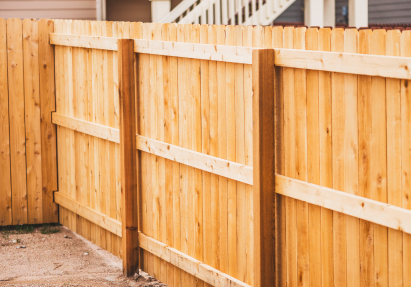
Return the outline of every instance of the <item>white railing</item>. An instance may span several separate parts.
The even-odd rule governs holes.
[[[194,23],[195,24],[208,24],[257,25],[269,25],[296,0],[200,0],[184,0],[159,22],[165,23],[172,23],[174,22],[182,24]]]

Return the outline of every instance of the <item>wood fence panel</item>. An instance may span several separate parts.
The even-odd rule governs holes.
[[[408,157],[404,156],[408,147],[408,81],[350,74],[282,67],[276,67],[277,98],[275,104],[275,165],[278,174],[408,208]],[[251,65],[157,55],[138,54],[138,63],[138,132],[141,136],[251,166],[252,158]],[[206,172],[153,154],[147,145],[146,151],[139,151],[141,162],[138,168],[141,215],[140,230],[143,234],[171,247],[251,285],[255,281],[253,243],[254,226],[252,186]],[[299,200],[276,195],[276,280],[279,286],[329,286],[408,285],[410,235]],[[103,23],[92,22],[90,26],[93,35],[214,44],[268,48],[275,47],[353,53],[367,53],[408,56],[409,32],[369,30],[316,28],[217,26],[200,25]],[[57,110],[64,115],[79,118],[113,128],[118,128],[117,51],[56,46]],[[120,220],[119,147],[116,143],[59,127],[59,160],[60,190],[71,198],[114,219]],[[171,264],[166,254],[158,256],[143,250],[141,268],[171,286],[204,286],[203,281]],[[114,254],[121,256],[121,242],[117,236],[61,207],[61,222]],[[87,33],[80,22],[56,21],[56,29],[62,33]],[[82,167],[86,176],[75,170]]]
[[[1,152],[0,161],[0,170],[2,171],[0,174],[0,186],[2,186],[2,192],[0,192],[0,225],[12,225],[12,195],[11,182],[10,159],[10,135],[9,112],[9,103],[8,80],[8,65],[6,23],[5,19],[0,19],[0,154]]]

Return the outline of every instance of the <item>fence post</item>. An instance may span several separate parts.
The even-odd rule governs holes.
[[[254,287],[270,286],[274,286],[276,277],[275,260],[275,171],[274,112],[274,91],[275,87],[274,82],[275,69],[274,62],[274,49],[260,49],[253,51],[252,58],[252,77],[253,99],[253,188],[254,236],[254,251],[255,261],[254,272],[255,278]]]
[[[139,262],[138,251],[139,244],[138,241],[138,215],[137,192],[137,168],[136,135],[136,108],[135,103],[136,99],[135,90],[134,65],[134,40],[130,39],[117,39],[118,49],[118,67],[120,107],[120,135],[121,157],[121,182],[122,214],[122,228],[123,272],[125,276],[131,276],[138,271]]]

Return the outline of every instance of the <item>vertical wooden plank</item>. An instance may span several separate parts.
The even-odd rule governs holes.
[[[172,57],[163,57],[163,72],[164,94],[164,141],[171,144],[173,140],[173,126],[172,124],[174,116],[173,108],[174,85],[173,81],[175,77],[172,73],[172,62],[175,62]],[[166,200],[166,215],[165,219],[166,223],[166,244],[170,246],[174,247],[174,207],[173,172],[173,161],[169,160],[165,160],[165,178]],[[169,41],[176,36],[175,25],[165,24],[162,27],[162,34],[164,39]],[[166,263],[167,273],[167,277],[165,283],[169,286],[174,287],[174,267],[171,263]]]
[[[345,158],[344,154],[345,118],[345,106],[344,75],[340,73],[331,73],[331,84],[332,126],[332,158],[333,180],[333,188],[341,191],[345,191]],[[346,273],[347,264],[346,235],[346,217],[341,213],[333,211],[333,218],[334,270],[334,286],[347,286]],[[344,29],[340,28],[332,29],[331,38],[331,51],[336,52],[344,52]]]
[[[82,69],[81,73],[85,76],[81,83],[82,97],[84,102],[80,104],[79,116],[81,116],[83,120],[88,120],[89,112],[89,105],[88,101],[90,97],[90,88],[89,90],[91,79],[91,70],[89,70],[89,59],[91,59],[91,49],[82,49],[80,52],[80,56],[82,63]],[[89,164],[90,144],[90,136],[84,134],[82,138],[81,137],[82,142],[80,146],[81,153],[84,158],[81,165],[81,168],[83,172],[82,177],[83,175],[82,185],[83,191],[80,195],[81,202],[86,206],[88,206],[90,201],[90,190],[88,189],[90,182]],[[91,222],[83,218],[81,220],[82,236],[89,240],[91,239],[90,235],[91,227]],[[79,28],[80,29],[79,33],[82,35],[89,35],[91,31],[89,21],[82,21]]]
[[[41,155],[41,140],[40,117],[39,79],[38,36],[38,21],[31,19],[25,19],[23,22],[23,34],[24,76],[25,111],[26,133],[26,154],[27,176],[28,213],[28,223],[33,224],[38,224],[43,222],[42,199],[42,178]]]
[[[319,126],[320,148],[320,185],[328,187],[332,187],[332,122],[331,89],[331,79],[330,72],[319,71]],[[334,284],[333,273],[333,267],[334,263],[333,258],[333,211],[321,207],[321,246],[322,268],[322,286],[331,286]],[[331,30],[328,28],[319,29],[318,46],[318,50],[323,51],[330,51],[331,47]]]
[[[108,189],[106,196],[106,214],[111,217],[115,217],[116,209],[116,185],[115,150],[116,143],[107,142],[107,155],[106,161],[108,173],[107,175]],[[118,67],[114,67],[113,51],[107,51],[106,56],[105,76],[107,79],[105,82],[105,90],[106,88],[105,98],[106,102],[105,107],[105,112],[107,113],[106,122],[106,126],[115,127],[115,114],[114,85],[114,70]],[[110,232],[106,232],[107,250],[113,254],[116,253],[114,249],[116,240],[116,236]],[[112,22],[105,22],[106,26],[106,37],[113,37],[114,32]]]
[[[179,71],[177,58],[173,57],[170,60],[170,70],[171,98],[170,105],[173,117],[170,123],[172,131],[172,136],[171,143],[175,145],[179,145],[179,103],[178,82],[178,71]],[[180,207],[180,164],[176,162],[173,162],[173,176],[172,180],[173,190],[173,226],[174,230],[173,239],[175,248],[180,249],[181,245],[180,228],[181,228]],[[173,279],[174,287],[181,286],[181,270],[177,267],[173,267]],[[177,41],[177,24],[170,24],[170,41]]]
[[[7,45],[6,22],[4,19],[0,19],[0,152],[2,156],[0,156],[0,170],[2,171],[0,174],[0,186],[2,186],[2,191],[0,194],[0,225],[12,225],[12,195],[11,182],[10,159],[10,137],[9,114],[9,104],[8,81],[7,68],[8,70],[7,51]]]
[[[203,175],[202,171],[198,169],[193,169],[194,177],[193,189],[194,203],[193,205],[194,209],[194,247],[192,256],[201,261],[204,261],[203,254]],[[202,73],[200,60],[195,59],[192,62],[191,74],[192,78],[191,82],[193,91],[192,93],[193,99],[193,151],[202,152],[202,114],[201,105],[202,101],[201,96],[201,73]],[[195,25],[192,27],[191,38],[191,43],[200,43],[200,25]],[[204,282],[196,278],[196,286],[204,286]]]
[[[388,203],[402,208],[401,181],[401,102],[401,79],[386,78],[386,104],[387,126],[387,185]],[[403,236],[401,231],[392,229],[388,229],[388,281],[390,286],[403,286]],[[386,55],[393,56],[400,56],[400,41],[401,33],[397,30],[389,30],[386,36]]]
[[[151,185],[152,184],[151,179],[152,172],[151,165],[151,155],[142,152],[141,156],[142,164],[142,196],[143,214],[142,227],[143,233],[152,236],[152,204],[149,203],[152,202]],[[150,65],[150,55],[142,54],[139,57],[140,66],[139,73],[140,82],[142,87],[142,93],[141,97],[143,100],[142,112],[144,112],[143,119],[145,125],[141,125],[141,134],[150,138],[151,125],[150,127],[150,72],[145,68]],[[144,271],[151,272],[152,268],[152,257],[148,252],[144,252]],[[149,40],[149,24],[143,24],[143,38]]]
[[[63,51],[64,47],[60,46],[55,46],[55,75],[56,91],[55,100],[56,112],[65,113],[64,108],[64,91],[63,68]],[[57,129],[57,152],[59,155],[60,160],[58,162],[58,189],[63,192],[67,189],[65,188],[66,182],[64,174],[65,174],[66,159],[66,155],[64,151],[65,145],[65,138],[64,134],[65,130],[63,127],[58,126]],[[66,209],[60,206],[59,211],[59,215],[58,219],[60,224],[66,225],[65,218]],[[53,23],[54,25],[54,31],[57,33],[63,33],[63,24],[62,20],[57,20]],[[41,20],[39,24],[39,30],[42,25]],[[40,32],[40,40],[41,38],[42,32]],[[44,101],[40,101],[41,106]],[[40,89],[42,89],[42,85],[40,85]],[[44,143],[43,139],[41,143]],[[44,162],[42,160],[42,165]],[[39,94],[42,96],[42,93]]]
[[[371,184],[372,192],[372,199],[387,203],[387,147],[386,94],[385,96],[386,87],[385,78],[377,77],[372,77],[371,83],[372,109],[372,162],[371,166],[372,170],[372,180]],[[375,224],[374,229],[374,276],[376,286],[388,286],[388,232],[387,227]],[[372,39],[371,54],[386,55],[386,33],[385,29],[373,30]]]
[[[344,113],[345,121],[344,151],[345,157],[345,184],[345,191],[351,194],[358,195],[358,86],[357,82],[358,76],[353,74],[344,74],[344,93],[345,109]],[[347,257],[347,286],[360,286],[359,231],[359,219],[351,216],[346,216],[346,225]],[[357,53],[358,41],[358,30],[355,28],[345,30],[344,41],[344,52],[349,53]]]
[[[270,286],[275,280],[275,255],[273,231],[274,231],[275,198],[274,181],[275,170],[274,149],[274,88],[274,52],[271,48],[264,50],[253,50],[253,57],[253,134],[254,138],[253,143],[254,149],[253,160],[253,177],[254,229],[255,251],[254,249],[255,261],[255,281],[253,287]]]
[[[167,65],[167,57],[158,57],[158,66],[157,70],[158,74],[157,78],[160,83],[162,79],[161,90],[159,90],[158,107],[158,140],[163,141],[164,143],[165,137],[165,96],[164,94],[167,87],[167,80],[165,76],[167,68],[163,66]],[[166,209],[166,160],[163,158],[159,158],[158,162],[159,170],[158,178],[159,182],[159,210],[160,208],[159,226],[160,230],[159,235],[159,240],[162,242],[166,242],[167,238],[166,217],[167,216]],[[167,278],[167,262],[161,259],[160,266],[160,275],[159,279],[163,282],[166,282]],[[156,30],[160,35],[162,41],[167,41],[167,32],[163,28],[164,24],[156,24]]]
[[[294,73],[295,95],[296,139],[296,160],[295,164],[296,174],[296,178],[305,181],[307,180],[307,94],[306,69],[296,69]],[[301,201],[297,201],[297,273],[299,286],[309,286],[309,261],[308,214],[308,203]],[[305,37],[306,27],[295,28],[294,35],[294,49],[305,49]]]
[[[236,137],[235,114],[235,63],[226,63],[226,111],[227,133],[227,159],[231,161],[236,161],[236,149],[232,147],[236,146]],[[228,249],[229,247],[228,254],[229,267],[228,274],[236,278],[238,273],[237,262],[237,188],[236,183],[233,179],[228,179]],[[235,45],[235,26],[230,25],[226,27],[226,45],[233,46]]]
[[[209,68],[209,98],[208,96],[209,104],[209,151],[211,156],[218,156],[218,85],[217,62],[213,61],[208,62]],[[220,210],[219,193],[219,177],[214,174],[210,174],[210,183],[211,219],[211,238],[209,238],[211,242],[211,260],[210,265],[215,268],[219,268],[220,264],[219,241],[219,233],[220,223],[219,214]],[[217,44],[217,25],[208,26],[208,35],[207,44]],[[204,221],[207,215],[205,209],[203,209],[204,217]],[[207,251],[204,248],[204,259],[207,255]],[[207,204],[204,200],[204,207]]]
[[[253,93],[252,88],[252,65],[244,65],[244,135],[245,139],[244,140],[245,164],[249,166],[253,166],[253,138],[252,115],[252,97]],[[254,237],[253,204],[253,185],[245,185],[245,210],[242,211],[245,213],[245,218],[246,262],[246,278],[245,282],[250,285],[254,285]],[[243,32],[243,46],[248,47],[253,47],[253,26],[245,26]]]
[[[276,173],[283,175],[285,175],[285,151],[284,124],[284,88],[282,83],[283,81],[283,67],[275,67],[275,83],[277,90],[276,89],[275,106],[275,153],[276,151],[275,157]],[[286,239],[286,200],[284,196],[280,195],[276,195],[276,265],[276,282],[277,286],[286,286],[287,274]],[[277,26],[272,28],[272,39],[274,48],[283,48],[283,34],[284,30],[282,26]]]
[[[211,209],[213,203],[211,199],[211,174],[207,172],[203,171],[203,204],[202,211],[204,215],[203,218],[203,255],[203,262],[211,266],[213,265],[213,257],[216,255],[212,252],[213,238],[213,220],[212,216],[213,214]],[[211,125],[210,120],[210,95],[211,97],[210,89],[211,84],[209,84],[209,64],[212,65],[210,61],[205,60],[201,60],[201,109],[202,149],[202,153],[210,155],[210,129]],[[208,33],[209,29],[208,25],[200,25],[200,44],[208,44]],[[211,286],[206,283],[206,287]],[[215,229],[218,225],[214,227]]]
[[[285,175],[289,177],[295,178],[296,146],[295,137],[296,139],[295,106],[295,77],[293,68],[283,68],[283,81],[282,83],[284,91],[284,121],[285,161]],[[296,207],[297,203],[295,199],[290,198],[286,198],[286,241],[287,271],[287,285],[292,286],[297,286],[297,236]],[[286,27],[284,30],[284,48],[293,48],[294,44],[294,28],[290,27]]]
[[[88,121],[92,122],[96,122],[96,109],[97,79],[97,75],[96,50],[92,49],[89,51],[87,67],[88,71]],[[96,206],[96,186],[96,179],[97,175],[96,172],[95,159],[98,155],[96,153],[96,146],[98,143],[95,137],[90,136],[89,141],[89,185],[90,201],[89,206],[94,209]],[[90,240],[94,243],[96,243],[96,231],[98,227],[92,223],[90,225]],[[90,25],[90,30],[88,34],[94,36],[96,35],[96,22],[91,20]]]
[[[409,80],[401,80],[401,116],[402,156],[401,154],[402,162],[401,166],[402,174],[401,182],[402,196],[402,208],[411,209],[410,191],[411,185],[410,187],[411,182],[409,178],[411,171],[411,155],[409,151],[411,147],[411,139],[409,131],[411,130],[411,86]],[[409,234],[403,233],[403,286],[407,286],[411,285],[411,235]],[[402,57],[411,57],[411,31],[402,31],[400,42],[401,44],[400,53]]]
[[[136,135],[135,95],[134,70],[134,41],[131,39],[118,39],[118,66],[120,106],[120,129],[122,185],[122,232],[123,254],[123,272],[125,276],[132,276],[138,269],[138,225],[137,216],[138,212],[137,199],[137,175],[136,171],[137,165],[135,133]]]
[[[312,70],[306,70],[307,84],[307,181],[318,185],[320,181],[320,153],[319,130],[319,72]],[[321,208],[318,206],[310,204],[308,212],[309,262],[309,280],[310,286],[321,286],[322,282],[322,278],[321,274],[322,270],[321,253]],[[318,28],[309,28],[306,32],[306,50],[318,50]]]
[[[236,162],[243,164],[245,164],[245,113],[244,68],[244,64],[235,64],[234,68],[235,78],[235,106],[234,104],[235,112],[235,140]],[[237,278],[243,282],[245,282],[247,273],[246,246],[246,186],[244,183],[237,182],[236,212],[237,214],[236,222],[237,234]],[[235,26],[234,37],[234,44],[237,46],[243,46],[243,40],[244,26]]]
[[[359,160],[359,187],[359,195],[364,197],[371,198],[372,190],[371,191],[372,181],[371,167],[372,143],[372,119],[371,76],[358,75],[358,120]],[[360,286],[375,286],[374,269],[374,224],[360,219],[360,280],[361,278]],[[369,54],[371,51],[371,42],[372,30],[359,30],[359,45],[358,52],[362,54]]]
[[[217,62],[217,72],[218,76],[217,80],[218,100],[218,157],[225,159],[227,159],[227,137],[226,106],[226,63],[222,62]],[[219,177],[219,210],[220,218],[219,225],[220,229],[219,234],[219,238],[220,270],[225,273],[229,273],[228,242],[228,209],[227,178]],[[222,25],[217,27],[217,45],[226,45],[226,26]]]
[[[8,75],[9,97],[10,137],[11,167],[12,199],[13,224],[24,224],[28,223],[27,212],[27,198],[26,175],[26,160],[25,156],[26,152],[25,143],[25,107],[23,83],[23,56],[22,33],[22,20],[14,18],[7,20],[7,38],[8,60]]]

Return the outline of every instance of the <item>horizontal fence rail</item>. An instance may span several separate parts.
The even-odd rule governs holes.
[[[411,211],[403,208],[398,207],[333,189],[275,174],[276,193],[339,212],[411,234]],[[140,135],[136,135],[136,149],[152,154],[212,173],[252,185],[253,183],[253,167],[243,165],[197,152],[148,138]],[[52,122],[57,125],[116,143],[120,143],[118,129],[112,128],[65,116],[57,113],[53,113],[52,118]],[[63,201],[63,195],[61,195],[59,201]],[[81,214],[73,210],[73,211],[83,216],[84,210]],[[105,221],[101,219],[95,224]]]
[[[222,176],[251,185],[253,184],[253,174],[252,167],[208,155],[170,144],[145,137],[140,135],[136,135],[136,141],[137,149],[146,152],[196,168],[218,175]],[[119,130],[117,129],[66,116],[58,113],[53,113],[52,118],[52,122],[57,125],[116,143],[120,143]]]
[[[411,59],[407,57],[402,57],[371,55],[365,55],[349,53],[318,51],[312,51],[292,49],[281,49],[275,48],[274,66],[275,66],[344,73],[404,79],[411,79]],[[202,44],[135,39],[135,46],[134,51],[137,53],[205,60],[219,61],[223,62],[247,64],[252,64],[252,58],[251,53],[254,48],[220,45]],[[106,50],[117,51],[117,38],[106,37],[86,36],[59,34],[50,34],[50,44],[55,45]]]

